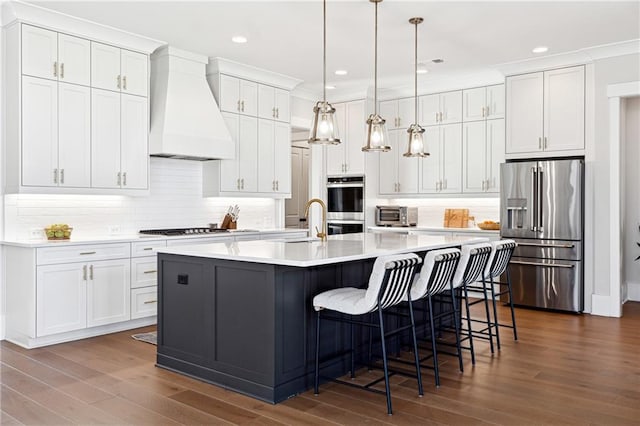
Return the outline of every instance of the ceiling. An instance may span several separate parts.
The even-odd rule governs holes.
[[[379,4],[379,58],[378,71],[380,87],[391,87],[402,82],[412,84],[414,27],[407,20],[415,16],[424,17],[424,23],[419,26],[418,61],[426,63],[430,73],[418,78],[427,79],[470,69],[490,68],[494,65],[530,59],[536,55],[530,51],[541,44],[550,48],[544,55],[554,55],[584,48],[640,38],[640,1],[506,2],[443,2],[387,0]],[[296,1],[182,1],[35,1],[31,3],[164,41],[176,47],[214,57],[218,56],[301,79],[303,88],[316,92],[322,89],[322,2],[318,0]],[[327,5],[327,81],[338,88],[371,85],[373,78],[374,5],[368,1],[328,0]],[[235,35],[245,35],[249,41],[244,44],[233,43],[230,38]],[[336,69],[348,70],[347,76],[335,76]],[[444,58],[443,64],[431,63],[433,58]]]

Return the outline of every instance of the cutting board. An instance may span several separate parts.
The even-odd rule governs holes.
[[[469,209],[446,209],[444,215],[444,227],[457,228],[465,228],[468,226],[469,214]]]

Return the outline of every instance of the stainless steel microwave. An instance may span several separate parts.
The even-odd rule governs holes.
[[[415,207],[399,206],[376,206],[375,217],[375,222],[377,226],[400,226],[405,227],[417,225],[418,213],[418,209]]]

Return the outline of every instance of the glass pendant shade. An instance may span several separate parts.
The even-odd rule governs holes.
[[[336,110],[327,101],[318,101],[313,109],[314,113],[308,141],[311,144],[337,144],[341,143],[339,136],[338,128],[335,115]]]
[[[376,151],[380,151],[385,152],[391,150],[391,146],[388,145],[388,136],[385,124],[385,120],[378,114],[371,114],[366,121],[367,125],[367,141],[366,146],[361,149],[365,152]]]
[[[424,138],[423,135],[426,130],[417,124],[413,124],[407,129],[408,137],[408,145],[407,152],[404,153],[403,156],[408,157],[425,157],[430,154],[425,152]]]

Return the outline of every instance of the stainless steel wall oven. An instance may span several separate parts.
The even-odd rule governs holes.
[[[363,175],[356,175],[352,176],[327,176],[327,211],[328,235],[364,232],[365,204],[365,180]]]

